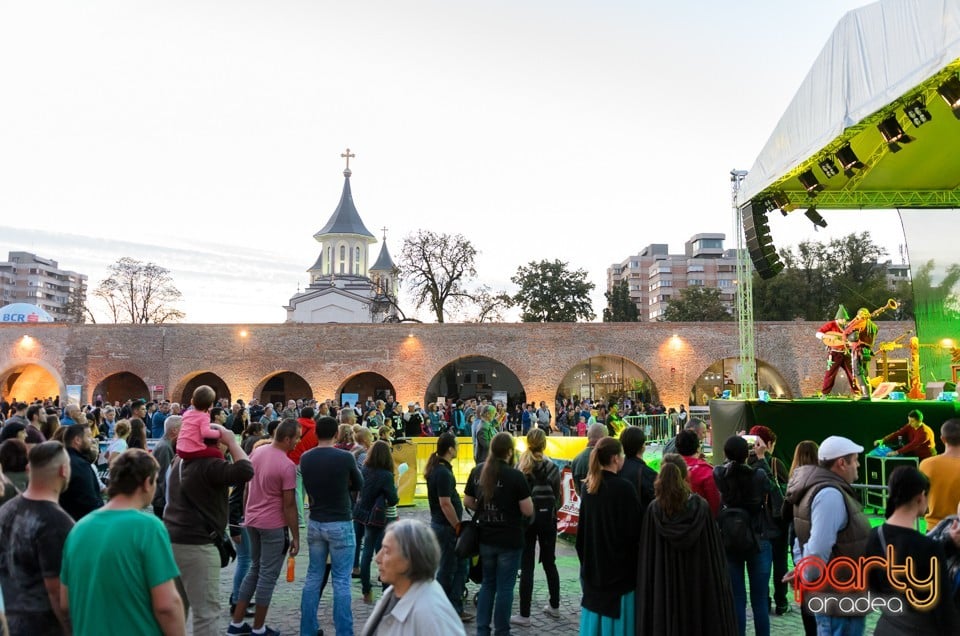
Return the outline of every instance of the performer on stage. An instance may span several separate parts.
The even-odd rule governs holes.
[[[848,339],[851,343],[851,357],[863,399],[869,400],[871,395],[871,386],[869,382],[868,371],[869,363],[873,356],[873,346],[878,330],[876,323],[872,321],[872,315],[869,309],[860,307],[854,320],[849,324],[845,333],[848,334]]]
[[[859,390],[851,365],[851,355],[849,347],[842,345],[828,347],[829,354],[827,370],[823,380],[822,393],[827,395],[832,391],[838,372],[842,369],[846,376],[853,392],[858,394]],[[826,333],[835,334],[835,337],[842,338],[849,316],[845,307],[841,304],[836,312],[835,319],[826,323],[819,328],[816,334],[817,339],[823,340]]]
[[[924,459],[936,454],[934,432],[923,421],[923,413],[915,408],[907,414],[907,423],[903,427],[881,439],[875,441],[875,445],[885,444],[889,446],[894,440],[898,440],[900,447],[895,449],[886,455],[887,457],[896,456],[918,457]]]

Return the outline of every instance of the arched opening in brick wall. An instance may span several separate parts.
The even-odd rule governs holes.
[[[142,399],[147,400],[151,399],[149,388],[140,377],[130,372],[120,372],[109,375],[101,380],[96,386],[93,392],[94,400],[101,395],[104,403],[123,402],[129,399]]]
[[[739,358],[730,358],[717,360],[704,370],[697,379],[691,389],[689,397],[689,406],[706,406],[708,400],[729,389],[734,397],[740,393],[740,383],[741,379]],[[772,398],[792,398],[792,391],[780,372],[773,366],[757,358],[758,389],[767,390]]]
[[[370,397],[374,400],[382,400],[386,401],[388,396],[396,396],[396,392],[392,383],[386,377],[374,372],[361,372],[350,377],[343,383],[336,393],[336,397],[341,405],[348,401],[353,407],[358,401],[363,405]]]
[[[424,398],[423,406],[437,401],[438,396],[449,400],[468,399],[473,398],[490,400],[494,402],[505,401],[506,409],[511,410],[518,404],[523,404],[526,400],[526,393],[516,374],[500,361],[484,356],[466,356],[448,363],[435,374],[428,385]]]
[[[59,395],[63,399],[61,378],[43,366],[33,363],[26,363],[12,367],[0,373],[0,393],[9,402],[16,400],[29,403],[36,399],[42,400],[48,397],[53,398]]]
[[[178,392],[171,392],[171,399],[178,400],[185,407],[190,404],[193,392],[200,386],[206,385],[211,387],[214,391],[218,400],[225,398],[231,403],[231,393],[229,388],[225,381],[219,376],[212,372],[198,372],[181,380],[182,390]]]
[[[291,371],[284,371],[269,375],[261,381],[254,390],[253,395],[263,404],[267,402],[275,403],[279,402],[285,406],[286,402],[291,399],[302,399],[307,400],[313,398],[313,393],[308,382],[301,376]]]
[[[585,398],[605,401],[627,397],[634,401],[649,402],[657,402],[659,398],[656,387],[648,375],[639,365],[624,357],[616,355],[599,355],[580,361],[566,373],[557,390],[557,399],[566,399],[581,400]]]

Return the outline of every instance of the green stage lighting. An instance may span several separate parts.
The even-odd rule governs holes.
[[[824,157],[818,164],[826,178],[830,179],[838,175],[839,171],[833,160],[828,157]]]
[[[953,76],[936,90],[949,106],[953,112],[954,116],[960,119],[960,80],[955,76]]]
[[[812,169],[809,169],[798,176],[798,180],[808,193],[811,196],[816,196],[817,191],[824,189],[824,185],[820,184],[814,175]]]
[[[906,144],[912,142],[913,138],[909,137],[902,128],[894,115],[892,115],[880,122],[877,126],[889,148],[891,152],[898,152],[901,148],[899,144],[902,143]]]
[[[932,116],[926,108],[924,103],[918,99],[910,104],[905,108],[904,112],[908,119],[910,120],[914,127],[919,127],[931,120]]]
[[[816,227],[825,228],[827,227],[827,223],[814,207],[810,207],[810,208],[806,210],[805,215]]]
[[[848,177],[852,176],[854,169],[860,169],[864,168],[864,164],[859,159],[852,149],[849,143],[840,148],[836,153],[836,157],[845,173]]]

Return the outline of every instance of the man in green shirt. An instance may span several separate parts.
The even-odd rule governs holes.
[[[169,536],[163,524],[156,516],[141,511],[152,503],[156,487],[158,464],[148,452],[138,449],[129,449],[112,461],[110,470],[109,503],[83,518],[68,534],[64,550],[61,570],[60,602],[69,614],[75,636],[106,634],[182,636],[186,633],[184,608],[174,581],[179,574],[173,555]]]

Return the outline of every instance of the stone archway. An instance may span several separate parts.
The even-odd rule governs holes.
[[[178,393],[171,393],[171,399],[179,399],[180,403],[185,407],[190,404],[191,398],[194,391],[197,387],[204,385],[210,386],[214,391],[218,400],[224,398],[231,403],[231,393],[229,388],[225,381],[218,375],[212,372],[204,371],[189,376],[182,381],[183,389]]]
[[[313,399],[313,393],[308,382],[297,373],[289,371],[279,371],[268,376],[261,381],[253,392],[253,396],[257,398],[261,404],[281,402],[285,405],[289,399]]]
[[[94,399],[98,396],[102,396],[104,403],[124,402],[129,399],[142,399],[147,400],[151,398],[149,389],[145,382],[138,376],[130,372],[122,371],[105,376],[96,386],[93,392]]]
[[[337,391],[336,396],[338,403],[344,404],[344,395],[356,396],[356,398],[351,397],[348,401],[353,405],[357,400],[362,404],[366,402],[367,398],[371,397],[375,400],[386,400],[388,395],[396,397],[396,391],[394,385],[385,377],[379,373],[369,372],[361,372],[349,377],[340,387]]]
[[[691,387],[688,399],[690,406],[706,406],[708,400],[714,398],[717,391],[721,393],[725,390],[730,390],[732,396],[736,397],[740,392],[740,363],[739,358],[728,357],[714,361],[709,367],[703,371]],[[792,398],[792,391],[783,376],[777,368],[762,360],[756,359],[758,380],[757,388],[768,391],[771,398]]]
[[[57,373],[44,364],[34,361],[22,361],[0,373],[0,395],[11,403],[15,397],[18,401],[31,402],[36,399],[54,398],[59,395],[63,404],[65,388],[61,379]]]
[[[446,364],[434,375],[427,387],[424,398],[424,406],[437,401],[437,397],[444,397],[448,400],[453,400],[474,398],[490,400],[495,402],[505,398],[506,402],[505,406],[509,410],[526,401],[526,392],[518,377],[509,367],[495,359],[484,356],[475,355],[461,357]]]
[[[622,356],[605,354],[595,356],[582,360],[568,370],[557,389],[557,399],[589,399],[606,401],[611,398],[616,399],[627,397],[634,401],[649,403],[658,401],[659,396],[655,385],[648,374],[636,363]]]

